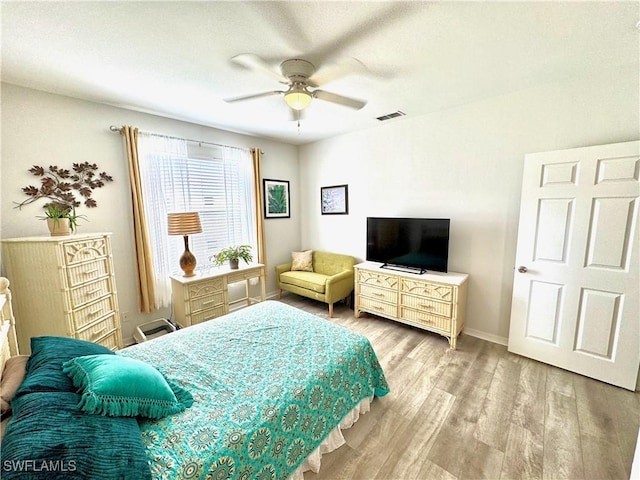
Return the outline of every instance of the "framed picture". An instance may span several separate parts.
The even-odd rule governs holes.
[[[289,181],[283,180],[263,179],[264,205],[264,214],[265,218],[290,218],[290,202]]]
[[[321,187],[321,212],[323,215],[328,214],[348,214],[348,185],[338,185],[336,186]]]

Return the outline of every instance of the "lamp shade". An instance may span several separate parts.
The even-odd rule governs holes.
[[[302,110],[309,106],[312,99],[311,94],[302,87],[295,85],[285,94],[285,102],[293,109],[298,110]]]
[[[183,212],[179,213],[168,213],[168,231],[169,235],[189,235],[203,232],[202,229],[198,212]]]

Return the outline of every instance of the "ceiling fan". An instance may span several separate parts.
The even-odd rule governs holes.
[[[234,56],[231,60],[247,68],[267,74],[279,82],[289,87],[285,90],[276,90],[223,99],[229,103],[248,100],[276,95],[284,95],[285,101],[289,107],[298,112],[304,110],[314,98],[358,110],[366,106],[366,101],[356,99],[319,89],[319,85],[347,74],[366,70],[365,65],[353,58],[352,62],[334,66],[334,67],[323,72],[317,71],[315,66],[309,61],[297,58],[284,60],[280,65],[280,73],[272,69],[270,65],[257,55],[251,54],[241,54]]]

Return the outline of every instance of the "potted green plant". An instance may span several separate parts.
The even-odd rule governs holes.
[[[228,261],[231,269],[238,269],[239,265],[239,260],[241,259],[248,263],[253,260],[251,253],[251,246],[247,245],[241,245],[239,246],[233,246],[222,249],[218,254],[214,254],[210,259],[215,265],[220,266]]]
[[[77,228],[77,222],[79,218],[86,219],[85,215],[77,215],[74,208],[54,202],[43,205],[45,214],[39,218],[46,220],[51,235],[53,236],[68,235]]]
[[[40,199],[50,200],[43,206],[45,215],[38,217],[47,220],[51,235],[67,235],[71,231],[75,231],[78,219],[86,219],[85,215],[77,215],[75,209],[83,204],[88,208],[93,208],[97,206],[97,202],[92,197],[94,189],[103,187],[105,183],[113,181],[112,177],[105,172],[97,173],[98,169],[97,164],[83,163],[74,163],[71,170],[66,169],[53,165],[46,168],[35,165],[28,172],[40,178],[40,187],[29,185],[21,189],[29,198],[15,205],[19,209]],[[80,196],[80,201],[76,197],[76,193]]]

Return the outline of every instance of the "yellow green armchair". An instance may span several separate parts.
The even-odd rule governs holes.
[[[355,258],[347,255],[317,251],[312,251],[312,265],[313,271],[291,271],[292,263],[283,264],[275,267],[279,291],[279,298],[281,298],[283,290],[327,303],[329,307],[329,317],[333,317],[333,304],[349,296],[354,288],[354,266],[356,262]]]

